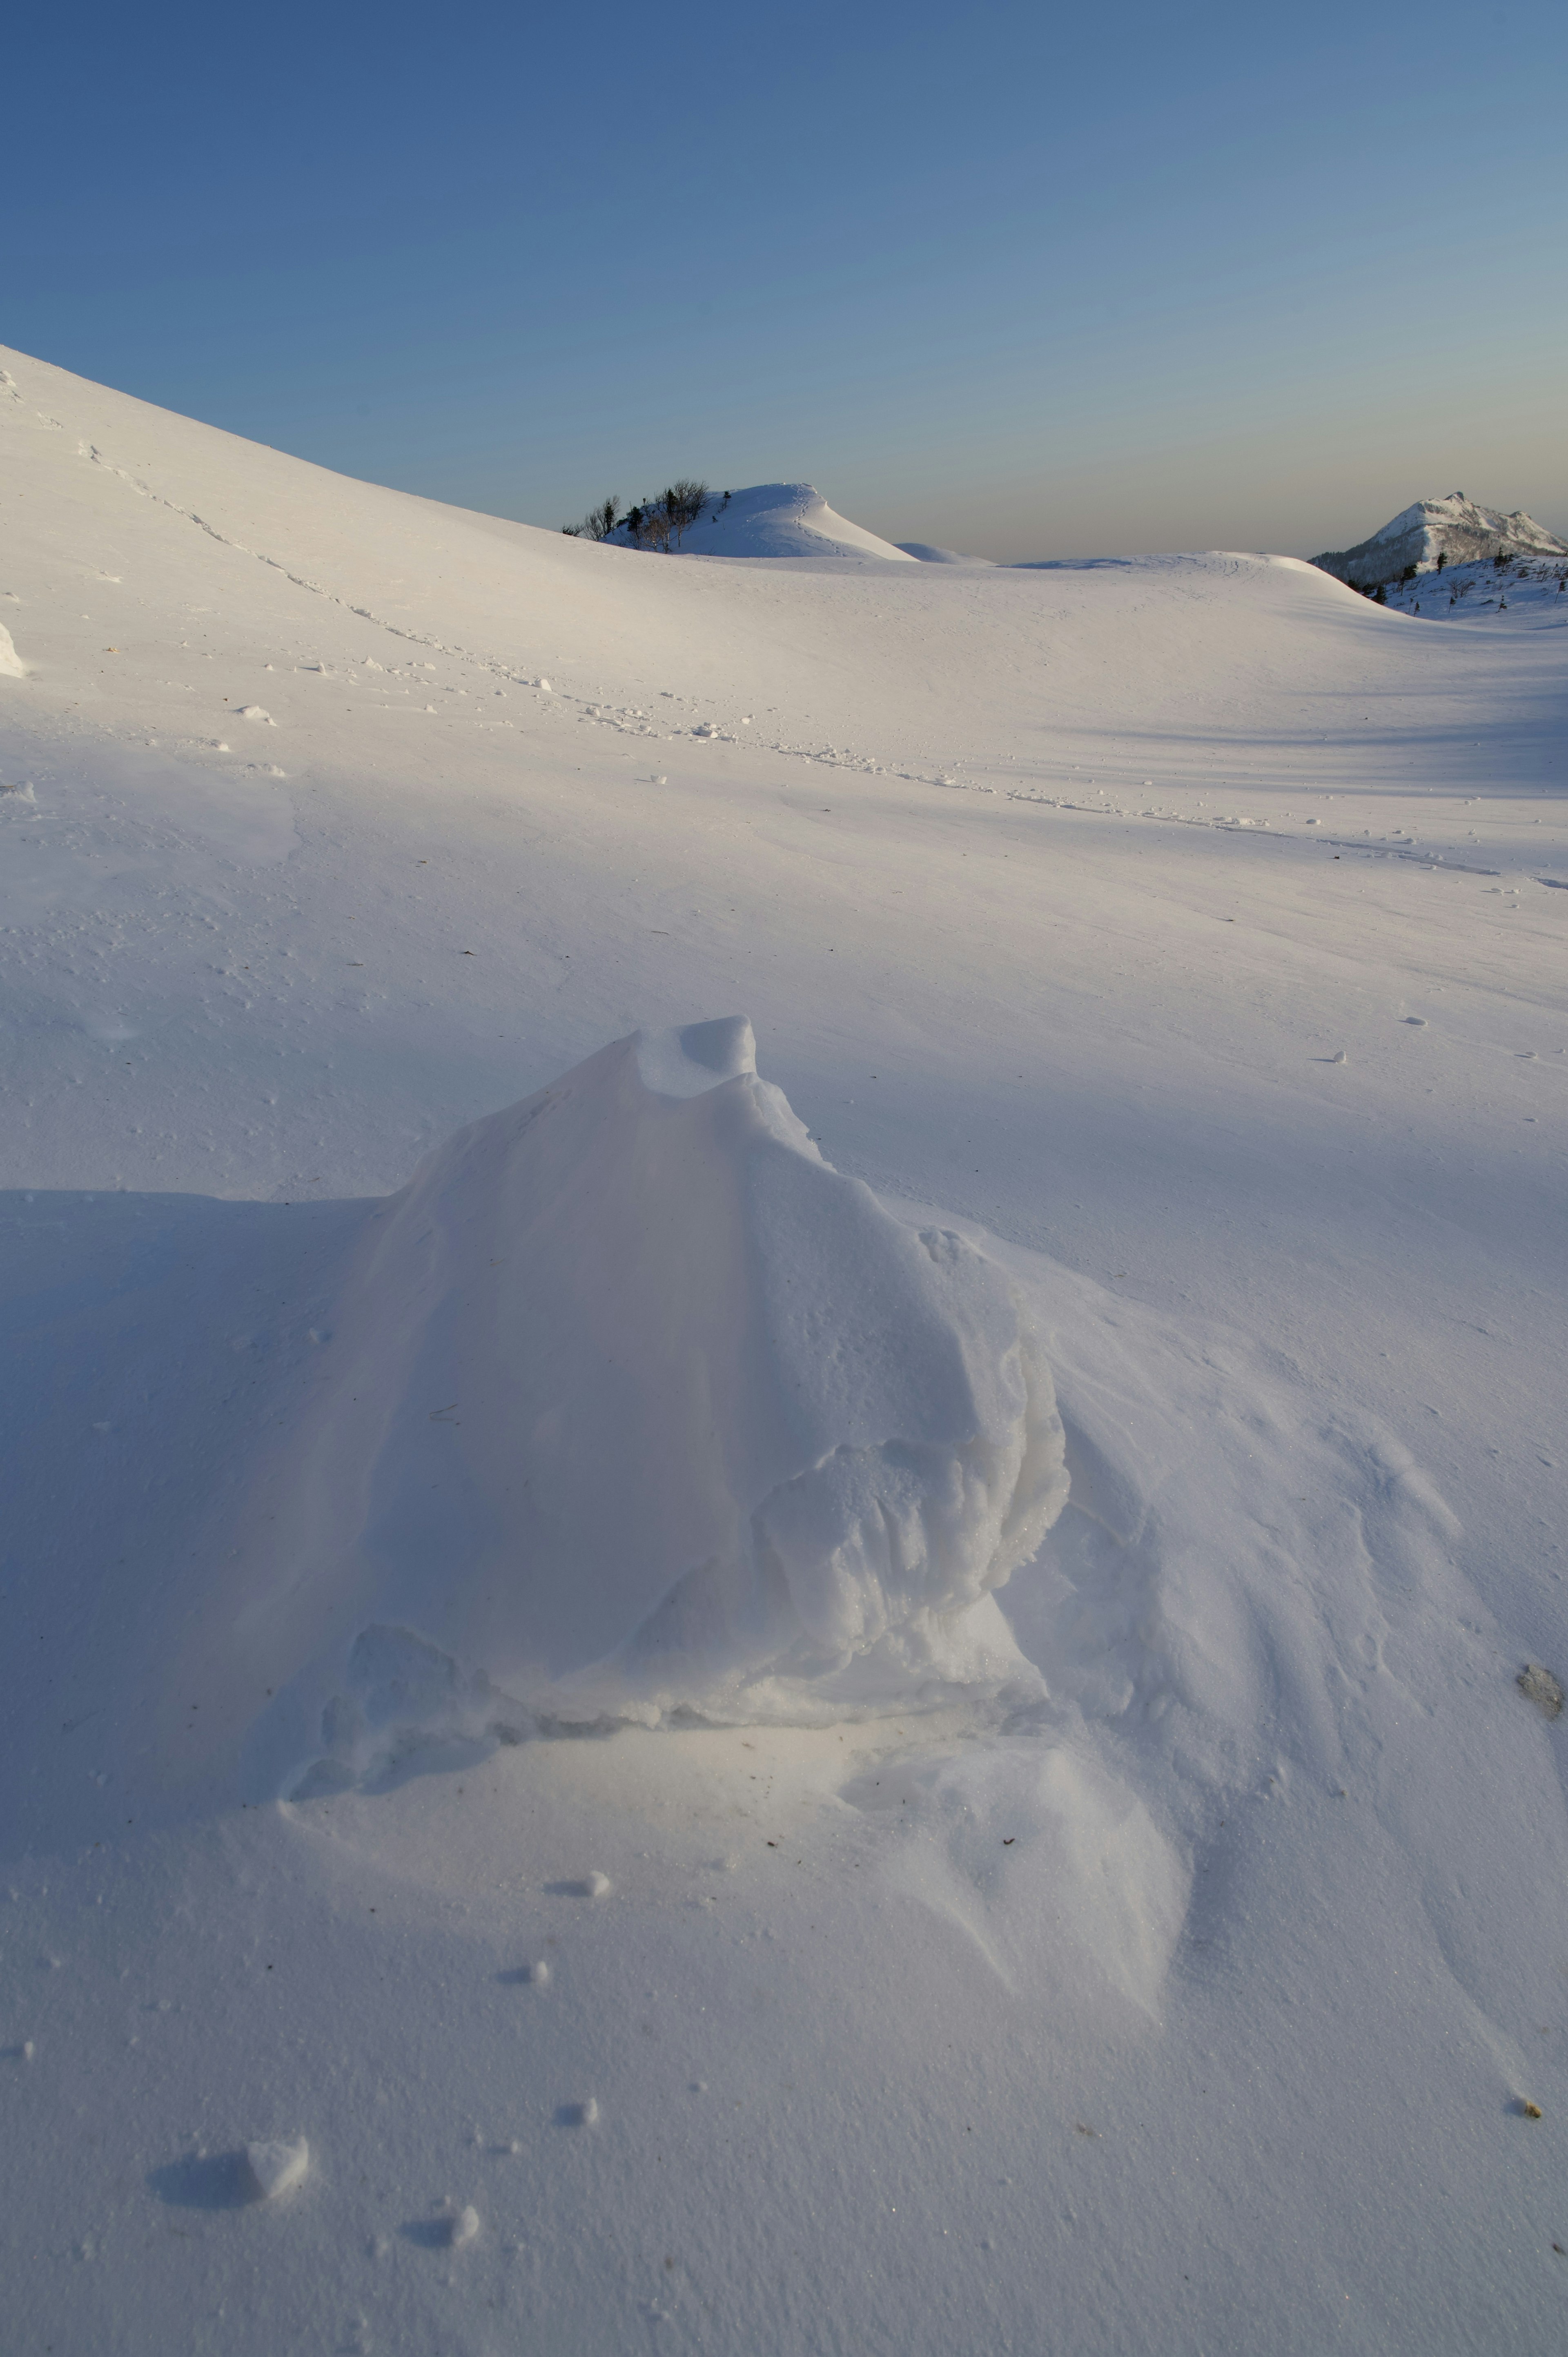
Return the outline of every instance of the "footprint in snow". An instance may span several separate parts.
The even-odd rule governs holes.
[[[471,2204],[458,2209],[447,2196],[438,2207],[438,2214],[434,2217],[407,2222],[400,2230],[404,2239],[428,2249],[453,2249],[464,2247],[477,2239],[480,2227],[479,2214]]]
[[[552,1895],[567,1896],[597,1900],[609,1896],[613,1887],[608,1876],[598,1870],[593,1870],[581,1877],[553,1883],[545,1887]]]
[[[596,2099],[590,2097],[583,2101],[563,2104],[556,2110],[555,2120],[558,2126],[571,2127],[592,2127],[599,2119],[599,2108]]]
[[[153,2170],[146,2180],[152,2192],[166,2205],[211,2212],[280,2201],[302,2182],[309,2169],[309,2143],[302,2138],[254,2140],[238,2150],[214,2154],[199,2151]]]

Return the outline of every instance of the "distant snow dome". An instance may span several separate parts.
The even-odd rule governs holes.
[[[1369,539],[1347,550],[1326,552],[1312,560],[1319,568],[1358,588],[1369,589],[1397,582],[1411,565],[1423,572],[1434,569],[1441,554],[1448,566],[1503,556],[1557,558],[1568,556],[1568,545],[1520,511],[1507,513],[1478,505],[1456,491],[1443,499],[1418,501],[1393,518]]]
[[[994,560],[983,557],[969,556],[941,546],[920,543],[907,543],[897,544],[905,554],[920,562],[943,565],[994,567]]]
[[[618,1040],[530,1100],[463,1129],[372,1217],[333,1320],[336,1376],[316,1403],[308,1456],[291,1482],[297,1521],[283,1540],[303,1628],[328,1617],[349,1641],[331,1656],[321,1756],[301,1790],[352,1781],[421,1730],[505,1735],[543,1723],[703,1717],[817,1721],[975,1691],[1040,1691],[990,1593],[1035,1552],[1066,1500],[1065,1454],[1051,1379],[1007,1275],[951,1230],[908,1226],[823,1158],[779,1089],[757,1077],[750,1024],[737,1017]]]
[[[712,496],[700,521],[685,531],[679,554],[784,559],[881,559],[903,565],[912,561],[908,553],[835,512],[811,482],[765,484]]]

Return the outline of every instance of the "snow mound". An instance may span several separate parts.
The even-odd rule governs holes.
[[[16,651],[8,628],[0,624],[0,677],[17,679],[26,677],[26,668]]]
[[[763,484],[715,497],[684,536],[680,554],[776,559],[868,557],[905,564],[912,561],[908,553],[833,511],[811,483]]]
[[[1397,582],[1412,565],[1423,572],[1434,568],[1440,553],[1450,565],[1505,556],[1568,557],[1568,543],[1563,543],[1520,511],[1507,513],[1478,505],[1457,492],[1442,499],[1418,501],[1398,514],[1367,540],[1348,550],[1326,552],[1312,561],[1321,569],[1359,589]]]
[[[838,1717],[981,1688],[1039,1687],[990,1595],[1035,1550],[1066,1499],[1063,1441],[1052,1385],[1008,1275],[954,1232],[908,1227],[822,1158],[779,1091],[757,1077],[750,1024],[735,1017],[615,1042],[540,1094],[459,1132],[372,1219],[334,1325],[338,1370],[297,1488],[308,1589],[326,1581],[358,1631],[322,1722],[327,1751],[309,1789],[356,1780],[417,1728],[504,1737],[547,1720]]]
[[[274,2201],[295,2189],[307,2175],[309,2165],[308,2141],[302,2136],[296,2140],[278,2139],[252,2141],[245,2147],[245,2158],[255,2200]]]

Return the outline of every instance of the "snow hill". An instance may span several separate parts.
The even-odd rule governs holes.
[[[685,533],[678,553],[734,557],[854,561],[879,559],[904,564],[909,554],[837,514],[811,483],[775,483],[716,495],[697,522]],[[613,537],[625,545],[623,531]]]
[[[1549,2348],[1560,2326],[1568,2175],[1568,1610],[1562,1486],[1568,866],[1559,597],[1529,629],[1383,608],[1304,562],[1220,552],[1022,569],[922,563],[794,541],[782,559],[676,565],[352,482],[5,351],[0,367],[0,2076],[8,2341],[65,2351],[697,2351],[897,2357]]]
[[[1568,545],[1521,511],[1506,513],[1480,506],[1456,492],[1444,499],[1418,501],[1390,521],[1368,540],[1346,551],[1326,552],[1313,560],[1323,571],[1364,590],[1398,581],[1412,565],[1422,573],[1434,568],[1441,554],[1448,565],[1472,564],[1498,556],[1556,559],[1568,558]]]

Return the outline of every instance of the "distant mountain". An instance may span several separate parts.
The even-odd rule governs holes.
[[[1441,554],[1450,565],[1504,556],[1568,557],[1568,545],[1520,511],[1507,513],[1480,506],[1456,492],[1444,499],[1418,501],[1400,513],[1367,540],[1348,550],[1326,552],[1312,560],[1321,569],[1358,588],[1368,589],[1399,581],[1412,565],[1423,572],[1434,568]]]

